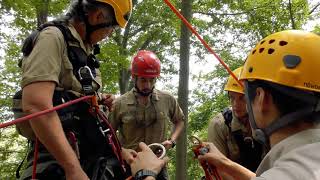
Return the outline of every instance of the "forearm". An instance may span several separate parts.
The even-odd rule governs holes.
[[[222,171],[231,176],[235,179],[248,180],[249,180],[254,177],[256,177],[256,174],[242,166],[237,163],[234,162],[228,159],[226,159],[221,165],[220,167]]]
[[[183,130],[184,126],[184,122],[180,120],[180,121],[177,122],[174,126],[174,131],[171,136],[172,141],[173,140],[177,140],[177,139]]]
[[[64,134],[58,115],[54,112],[46,115],[45,116],[41,116],[30,121],[31,126],[37,137],[41,142],[47,149],[56,159],[66,172],[66,173],[81,169],[80,164],[73,150],[69,144]]]

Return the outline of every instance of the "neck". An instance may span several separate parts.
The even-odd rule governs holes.
[[[138,93],[137,92],[136,98],[137,96],[137,100],[139,104],[147,105],[150,99],[151,94],[148,96],[143,96]]]
[[[79,34],[82,40],[85,42],[86,36],[86,30],[85,25],[81,22],[77,20],[73,19],[69,22],[72,24],[72,25],[76,30]]]
[[[240,118],[237,119],[245,126],[245,127],[250,135],[252,136],[252,132],[251,127],[249,121],[249,116],[247,115],[245,116],[244,116]]]
[[[250,116],[246,115],[242,117],[238,117],[238,120],[242,123],[246,125],[247,124],[249,124],[249,117]]]
[[[276,131],[270,135],[270,146],[272,147],[281,141],[288,137],[305,130],[315,128],[314,124],[310,123],[303,122],[299,122],[299,123],[291,125],[287,127],[282,128]]]

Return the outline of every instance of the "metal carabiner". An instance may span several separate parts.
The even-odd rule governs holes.
[[[79,67],[78,73],[80,82],[81,81],[85,79],[88,79],[89,78],[93,80],[94,78],[94,77],[91,70],[88,66],[84,66],[80,68]],[[85,75],[89,75],[90,76],[82,77]]]
[[[202,141],[197,137],[192,135],[192,136],[189,137],[189,140],[192,142],[194,146],[198,146],[202,144]]]

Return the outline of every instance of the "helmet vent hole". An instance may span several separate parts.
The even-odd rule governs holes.
[[[252,53],[252,55],[255,54],[256,50],[255,49]]]
[[[259,51],[259,53],[262,53],[264,50],[264,48],[260,48]]]
[[[273,39],[269,41],[269,44],[271,44],[275,42],[275,40]]]
[[[279,44],[280,46],[284,46],[288,44],[288,42],[284,41],[280,41]]]
[[[262,44],[266,41],[264,39],[263,42],[262,40],[260,44]]]
[[[253,67],[249,67],[249,71],[248,69],[249,73],[251,73],[253,72]]]
[[[271,48],[269,49],[268,50],[268,54],[272,54],[275,50]]]

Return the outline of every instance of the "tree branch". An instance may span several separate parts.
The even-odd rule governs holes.
[[[245,14],[250,13],[247,11],[236,13],[214,13],[206,12],[196,11],[193,13],[198,14],[199,14],[211,16],[218,16],[216,15],[223,16],[231,16]]]
[[[308,14],[311,15],[320,5],[320,3],[317,4],[312,8]]]
[[[288,6],[290,19],[291,21],[292,29],[296,29],[296,28],[293,15],[292,9],[292,5],[291,0],[289,0],[289,2]]]
[[[232,16],[245,14],[249,14],[249,13],[258,9],[267,7],[268,6],[272,3],[272,1],[264,5],[257,7],[255,7],[245,11],[234,13],[212,13],[208,12],[194,11],[195,14],[200,14],[212,16]]]

